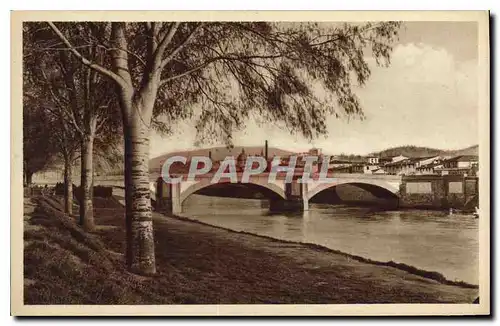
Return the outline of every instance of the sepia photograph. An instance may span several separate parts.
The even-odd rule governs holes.
[[[488,11],[422,12],[85,12],[15,11],[11,13],[12,160],[11,185],[11,315],[59,315],[479,315],[490,314],[490,202],[489,15]]]

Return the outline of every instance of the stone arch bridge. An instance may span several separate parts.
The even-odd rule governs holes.
[[[269,172],[250,176],[247,185],[263,190],[270,202],[270,209],[275,211],[284,210],[309,210],[309,200],[319,193],[327,189],[343,184],[354,184],[371,192],[377,192],[394,196],[399,196],[400,187],[402,182],[402,177],[393,175],[347,174],[341,173],[328,175],[328,180],[322,180],[320,181],[317,174],[313,174],[307,183],[302,183],[299,179],[295,179],[290,183],[285,182],[285,175],[278,175],[275,180],[269,180]],[[205,174],[207,175],[197,176],[195,180],[189,181],[184,178],[180,183],[174,184],[167,184],[160,177],[155,184],[151,185],[152,194],[156,201],[157,209],[164,210],[168,210],[175,214],[182,214],[182,204],[190,195],[215,184],[224,184],[231,183],[230,179],[225,178],[215,183],[212,182],[213,174]],[[242,174],[237,174],[237,183],[241,183]]]

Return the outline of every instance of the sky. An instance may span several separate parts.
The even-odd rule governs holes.
[[[478,62],[477,49],[478,35],[477,24],[473,22],[405,22],[400,31],[399,40],[394,46],[390,67],[377,67],[370,57],[372,74],[365,86],[356,90],[365,114],[365,120],[354,120],[338,119],[332,116],[327,118],[328,136],[309,141],[298,135],[290,135],[287,131],[270,124],[263,127],[250,120],[245,129],[234,134],[234,145],[241,146],[263,145],[265,140],[269,140],[269,146],[292,150],[304,151],[312,147],[321,148],[324,153],[333,154],[364,154],[402,145],[424,146],[441,149],[458,149],[478,144]],[[178,123],[174,135],[165,138],[153,132],[150,144],[150,157],[174,151],[195,148],[195,133],[193,121],[183,121]]]

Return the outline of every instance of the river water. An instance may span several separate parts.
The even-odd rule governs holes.
[[[379,261],[393,261],[410,265],[426,270],[439,272],[451,280],[459,280],[478,285],[479,254],[478,233],[478,220],[469,215],[449,215],[443,212],[420,210],[379,210],[372,208],[322,204],[311,204],[309,211],[301,213],[270,214],[266,207],[267,201],[252,199],[242,199],[214,197],[193,194],[183,204],[183,215],[213,225],[220,226],[238,231],[244,231],[286,240],[313,243],[352,254]]]

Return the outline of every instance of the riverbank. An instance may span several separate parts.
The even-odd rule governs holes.
[[[238,231],[223,227],[217,226],[184,216],[172,215],[168,217],[199,224],[241,234],[248,235],[286,244],[291,244],[300,245],[316,251],[335,254],[343,256],[349,259],[355,260],[363,263],[367,263],[379,266],[384,266],[391,267],[419,276],[437,281],[443,284],[458,286],[466,288],[477,289],[477,285],[468,283],[463,281],[453,281],[446,278],[445,276],[438,272],[424,270],[407,264],[390,261],[379,261],[360,256],[347,253],[337,250],[325,247],[317,244],[305,242],[291,241],[282,239],[278,239],[267,236],[244,231]]]
[[[366,261],[318,246],[287,242],[259,236],[226,230],[183,219],[154,214],[157,270],[157,275],[150,277],[137,276],[126,271],[123,254],[125,250],[125,224],[122,207],[116,202],[96,201],[96,221],[99,226],[94,234],[86,234],[71,220],[59,212],[57,200],[50,203],[36,203],[37,209],[25,217],[25,301],[29,304],[145,304],[196,303],[203,304],[236,303],[472,303],[478,295],[478,288],[447,284],[396,268]]]

